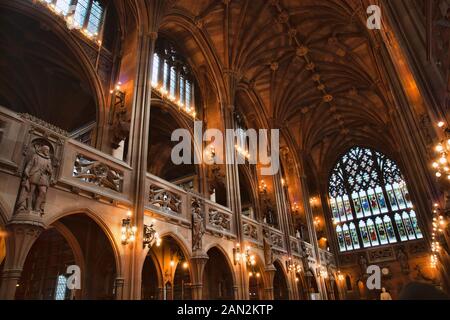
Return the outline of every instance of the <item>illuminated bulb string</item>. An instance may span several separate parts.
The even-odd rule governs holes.
[[[57,16],[61,17],[66,23],[68,30],[74,30],[72,29],[78,30],[82,35],[91,40],[94,41],[100,46],[103,45],[99,35],[100,26],[102,22],[102,18],[103,10],[98,4],[96,8],[96,13],[101,16],[97,18],[93,12],[89,13],[88,23],[88,27],[83,27],[75,16],[77,13],[77,5],[71,5],[71,0],[59,0],[55,3],[51,0],[33,0],[34,3],[39,3],[46,8],[51,12]],[[96,29],[98,31],[93,31],[92,28]],[[92,22],[96,19],[96,23]],[[81,18],[86,18],[85,16]]]
[[[450,155],[450,137],[449,133],[450,133],[449,129],[445,127],[445,122],[441,121],[436,125],[443,130],[445,136],[445,140],[441,141],[434,147],[434,151],[436,152],[437,156],[433,162],[431,167],[435,170],[435,174],[437,178],[441,178],[441,177],[445,176],[447,180],[450,180],[450,165],[448,156]]]
[[[440,238],[446,227],[447,222],[444,216],[443,216],[439,207],[439,204],[435,203],[434,206],[431,238],[432,238],[431,247],[432,253],[430,258],[430,262],[432,267],[436,268],[439,260],[439,255],[441,251]]]

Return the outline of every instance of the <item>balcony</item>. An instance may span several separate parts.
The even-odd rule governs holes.
[[[132,207],[134,199],[133,190],[133,168],[126,163],[74,139],[70,137],[68,133],[43,121],[27,115],[17,114],[0,106],[0,171],[16,177],[22,171],[25,161],[39,144],[49,144],[53,156],[55,169],[54,176],[55,183],[54,188],[64,191],[73,193],[91,200],[119,207]],[[146,178],[146,188],[145,205],[146,215],[174,224],[190,228],[192,221],[192,201],[198,200],[205,215],[205,228],[207,233],[217,237],[236,240],[236,222],[230,209],[212,201],[186,187],[169,182],[157,176],[147,173]],[[286,238],[282,231],[245,216],[241,214],[244,239],[258,247],[262,247],[264,236],[271,241],[273,249],[281,254],[287,253],[287,241],[290,241],[293,255],[301,256],[303,248],[300,240],[293,237]]]

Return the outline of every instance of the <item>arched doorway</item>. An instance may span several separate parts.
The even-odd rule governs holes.
[[[142,273],[141,300],[156,300],[161,299],[160,292],[161,294],[161,273],[158,265],[153,261],[154,257],[152,251],[150,250],[144,262]]]
[[[316,296],[319,295],[320,292],[318,286],[317,280],[314,274],[314,271],[310,269],[305,273],[306,278],[306,282],[309,290],[309,296],[312,300],[317,299]]]
[[[250,271],[248,275],[249,279],[249,299],[252,300],[262,300],[264,297],[264,283],[262,273],[260,269],[261,268],[255,268],[251,271]]]
[[[203,299],[214,300],[230,300],[234,298],[233,285],[233,276],[228,261],[222,252],[218,248],[214,247],[207,252],[209,258],[204,270],[203,281]]]
[[[191,286],[191,277],[189,259],[186,252],[174,237],[170,236],[162,237],[161,246],[153,246],[150,250],[144,262],[142,273],[142,299],[147,300],[159,299],[160,300],[188,300],[192,299]]]
[[[307,300],[309,299],[307,291],[307,285],[305,281],[305,279],[303,275],[299,273],[296,273],[296,277],[295,279],[297,287],[299,299],[302,300]]]
[[[42,233],[33,245],[26,259],[21,277],[16,292],[16,299],[49,300],[56,300],[79,299],[98,300],[115,299],[115,294],[116,262],[113,249],[108,238],[98,224],[84,214],[74,214],[63,218],[52,224],[50,228]],[[78,265],[81,271],[81,290],[70,292],[67,288],[67,266]]]
[[[274,300],[287,300],[289,299],[289,295],[287,283],[282,267],[278,261],[277,260],[274,264],[274,265],[276,269],[275,275],[273,280],[273,284]]]

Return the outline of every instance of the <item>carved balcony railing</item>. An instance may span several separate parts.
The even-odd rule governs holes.
[[[208,231],[216,235],[221,236],[225,236],[231,238],[235,238],[234,226],[232,213],[229,209],[209,200],[205,200],[206,223],[206,227]]]
[[[245,239],[254,243],[261,244],[262,242],[262,229],[260,224],[254,220],[244,216],[241,216],[242,220],[242,231]]]
[[[148,195],[146,201],[146,209],[154,213],[159,215],[166,220],[171,221],[185,225],[191,225],[191,215],[190,211],[191,195],[187,191],[180,187],[165,180],[151,174],[147,173],[146,191]]]
[[[90,195],[95,198],[104,198],[110,201],[126,204],[131,204],[132,199],[131,194],[131,187],[132,169],[124,162],[73,139],[68,139],[65,144],[64,149],[64,156],[62,160],[60,183],[67,186],[72,192],[80,194]]]
[[[290,244],[292,253],[294,256],[301,257],[301,248],[300,241],[298,238],[291,236],[290,237]]]
[[[283,252],[286,252],[285,238],[284,233],[277,229],[267,225],[263,225],[263,231],[264,237],[270,239],[271,244],[273,249]]]
[[[323,265],[328,265],[335,266],[336,263],[335,262],[334,256],[331,252],[321,249],[319,249],[320,258],[322,266]]]
[[[16,176],[22,174],[25,158],[37,144],[46,144],[50,149],[50,154],[54,168],[54,173],[53,177],[56,188],[76,193],[89,198],[107,202],[127,205],[131,205],[131,177],[132,169],[125,163],[113,157],[70,138],[68,133],[42,120],[27,114],[18,114],[0,106],[0,128],[2,129],[0,155],[0,170]]]

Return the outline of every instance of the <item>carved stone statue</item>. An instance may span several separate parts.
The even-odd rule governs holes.
[[[193,251],[201,250],[202,248],[202,238],[205,232],[204,221],[204,215],[201,208],[201,204],[200,200],[194,199],[192,201],[192,247]]]
[[[23,211],[35,211],[43,214],[44,212],[45,201],[48,188],[52,182],[53,168],[50,152],[50,147],[46,145],[36,145],[34,154],[26,164],[23,174],[19,196],[16,208],[16,213]]]
[[[400,248],[397,253],[397,259],[399,262],[401,269],[402,272],[407,274],[410,270],[409,265],[408,258],[403,248]]]
[[[272,246],[270,240],[266,237],[264,237],[263,240],[264,252],[265,262],[266,266],[269,266],[273,264],[273,257]]]
[[[363,275],[367,274],[367,272],[368,262],[365,256],[361,255],[360,254],[359,261],[358,261],[360,268],[362,276]]]

